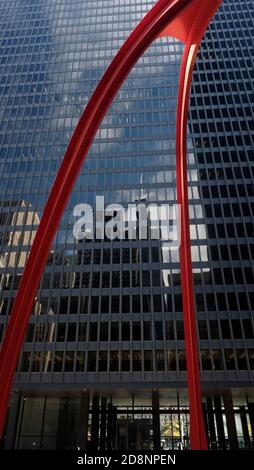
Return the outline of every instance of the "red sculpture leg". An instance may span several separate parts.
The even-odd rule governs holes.
[[[186,45],[184,51],[180,75],[180,83],[178,101],[176,144],[177,159],[176,164],[177,186],[177,197],[181,210],[181,230],[180,263],[184,325],[184,330],[188,383],[188,387],[190,410],[190,441],[191,449],[200,450],[205,450],[208,448],[202,406],[202,396],[200,379],[197,330],[197,324],[195,310],[194,286],[192,269],[189,221],[188,187],[187,178],[186,137],[188,105],[189,103],[189,94],[192,72],[192,64],[197,47],[193,45]],[[199,432],[192,431],[198,429]]]
[[[191,253],[187,174],[187,163],[186,140],[190,89],[191,85],[193,68],[200,43],[207,26],[220,4],[222,0],[208,3],[199,0],[199,5],[192,26],[186,38],[186,43],[183,55],[180,73],[178,99],[177,119],[176,128],[176,153],[177,195],[178,203],[181,208],[181,230],[180,263],[183,307],[185,344],[190,410],[190,439],[191,449],[204,450],[208,449],[202,406],[202,399],[200,378],[197,331],[197,324],[195,312],[194,284],[193,279]],[[197,6],[197,0],[195,0],[195,6]]]
[[[197,0],[159,0],[132,33],[121,48],[102,78],[85,109],[72,137],[57,175],[44,210],[24,271],[6,330],[0,354],[0,437],[2,436],[13,378],[20,353],[39,282],[47,260],[48,254],[73,187],[100,124],[121,85],[130,71],[147,48],[172,21],[176,27],[176,19],[185,27],[184,31],[191,32],[195,21],[201,38],[208,22],[207,15],[203,13],[199,18],[200,24],[196,23],[196,15],[202,7],[198,6],[197,11],[193,10],[191,16],[184,13],[186,7]],[[191,79],[191,72],[190,61],[194,60],[195,54],[186,50],[182,67],[179,92],[179,102],[177,124],[177,167],[178,201],[183,204],[182,219],[183,226],[182,233],[181,262],[185,333],[186,337],[186,349],[190,403],[192,448],[206,448],[201,405],[200,380],[198,365],[198,348],[195,330],[196,325],[194,303],[190,250],[188,219],[186,164],[186,146],[184,141],[186,136],[188,97],[188,90]],[[200,5],[213,5],[215,10],[220,2],[215,0],[200,0]],[[195,52],[198,47],[197,41]]]

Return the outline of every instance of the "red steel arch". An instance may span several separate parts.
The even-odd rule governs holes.
[[[183,301],[183,310],[190,412],[191,449],[207,449],[207,441],[203,418],[196,324],[189,227],[186,145],[187,118],[190,88],[194,63],[202,37],[211,19],[223,0],[159,0],[143,19],[127,39],[104,74],[86,107],[74,132],[56,177],[47,202],[24,270],[5,334],[0,354],[0,437],[2,436],[13,379],[40,279],[44,269],[51,246],[73,187],[100,124],[120,87],[133,67],[151,43],[159,36],[171,35],[181,39],[185,44],[180,73],[176,132],[177,195],[181,210],[181,231],[180,264]]]

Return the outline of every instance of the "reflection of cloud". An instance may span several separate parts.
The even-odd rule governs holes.
[[[32,80],[32,88],[27,97],[39,100],[42,113],[47,119],[31,119],[34,130],[31,137],[34,147],[41,144],[39,130],[50,131],[52,140],[45,143],[45,146],[53,142],[63,148],[68,142],[80,115],[100,77],[131,28],[141,14],[131,11],[132,6],[123,0],[113,0],[111,7],[111,17],[105,17],[103,2],[96,2],[96,13],[91,22],[91,16],[85,12],[91,6],[83,1],[77,9],[70,1],[58,0],[50,3],[42,1],[43,9],[38,10],[37,19],[43,21],[45,33],[47,37],[47,48],[42,44],[38,46],[39,50],[41,69],[45,75],[43,83],[43,91],[36,79]],[[136,163],[136,156],[147,155],[154,159],[154,169],[149,172],[144,170],[144,187],[150,201],[156,201],[158,192],[161,199],[164,195],[169,203],[175,203],[175,192],[172,181],[166,181],[170,185],[159,189],[158,183],[161,170],[155,160],[160,152],[168,151],[168,166],[174,168],[174,143],[175,129],[169,126],[168,121],[175,115],[177,82],[182,49],[182,45],[174,39],[160,38],[149,48],[133,70],[115,100],[103,122],[87,160],[96,153],[101,157],[107,158],[117,154],[126,157],[125,152],[132,154],[132,161]],[[167,117],[163,135],[151,136],[142,131],[148,127],[147,117],[153,115],[155,101],[161,105],[156,109],[157,115],[165,113]],[[130,176],[130,185],[124,190],[117,189],[113,191],[110,185],[105,189],[111,192],[112,202],[134,202],[140,190]],[[205,227],[202,223],[203,214],[200,203],[198,211],[200,223],[198,230],[192,229],[192,240],[199,238],[206,239]],[[15,60],[20,65],[30,66],[30,55],[15,55]],[[190,200],[199,201],[198,186],[189,189]],[[198,175],[196,169],[191,169],[189,175],[190,182],[198,182]],[[195,164],[192,142],[188,141],[190,164]],[[114,25],[123,24],[120,39],[114,32]],[[151,2],[142,4],[142,17],[151,6]],[[35,104],[32,100],[25,113],[30,120],[30,109],[35,109]],[[56,240],[60,245],[65,241],[66,237],[60,233]],[[23,1],[17,0],[16,5],[22,11]],[[144,125],[140,125],[139,119],[142,112],[144,116]],[[28,28],[34,27],[32,18]],[[158,89],[165,93],[158,97]],[[120,178],[124,178],[125,174],[119,172]],[[155,188],[145,188],[152,183]],[[86,186],[82,184],[80,189],[85,190]],[[130,121],[132,114],[136,121]],[[36,154],[35,159],[40,160],[40,156]],[[201,257],[205,258],[204,249]],[[31,41],[28,34],[27,41]]]

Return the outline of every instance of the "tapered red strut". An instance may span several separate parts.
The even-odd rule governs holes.
[[[172,35],[186,43],[181,66],[177,115],[176,147],[177,173],[177,190],[178,202],[181,206],[181,233],[180,264],[183,299],[183,309],[190,411],[191,449],[207,449],[207,445],[202,412],[200,377],[198,358],[198,350],[190,244],[186,155],[186,136],[188,104],[193,65],[200,42],[207,26],[222,0],[159,0],[130,35],[113,60],[98,85],[86,107],[74,132],[55,180],[43,213],[20,283],[0,352],[0,437],[2,436],[13,379],[39,282],[44,269],[50,249],[71,192],[99,126],[121,85],[133,67],[151,43],[159,36]]]

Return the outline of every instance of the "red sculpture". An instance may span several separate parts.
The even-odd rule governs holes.
[[[125,42],[111,63],[98,85],[86,107],[74,132],[55,180],[42,216],[21,280],[4,338],[0,354],[0,437],[2,436],[13,379],[40,279],[44,269],[50,249],[72,189],[101,122],[120,87],[131,70],[147,48],[158,36],[169,35],[179,38],[186,44],[183,55],[180,75],[176,132],[177,186],[178,202],[181,206],[181,233],[180,264],[182,288],[184,325],[190,410],[191,449],[207,449],[207,443],[202,406],[194,296],[190,243],[188,203],[186,143],[187,115],[192,72],[196,56],[201,40],[206,29],[222,0],[159,0],[147,14]]]

